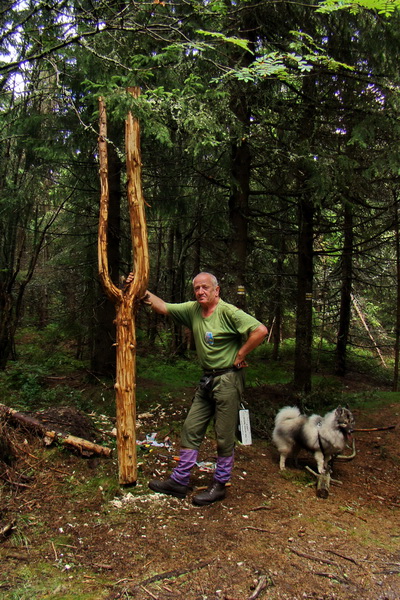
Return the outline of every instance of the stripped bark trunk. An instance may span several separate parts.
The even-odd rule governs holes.
[[[317,497],[326,499],[329,495],[331,477],[329,472],[323,473],[318,473],[312,470],[310,467],[306,466],[307,471],[308,471],[317,479],[317,483],[316,492]]]
[[[121,290],[115,286],[109,274],[107,253],[109,188],[108,182],[107,135],[106,109],[101,97],[99,101],[100,123],[99,148],[101,189],[98,246],[99,276],[106,293],[116,306],[116,397],[117,441],[119,472],[119,481],[122,486],[136,483],[137,475],[136,433],[135,429],[136,419],[136,340],[135,319],[139,300],[145,293],[148,281],[149,267],[147,232],[141,181],[140,132],[139,124],[130,111],[126,120],[125,131],[126,143],[127,193],[131,232],[134,269],[134,276],[132,282]],[[139,94],[139,87],[127,90],[136,98]]]
[[[94,307],[94,326],[91,333],[91,370],[102,375],[114,376],[116,368],[116,352],[114,343],[116,338],[115,319],[115,308],[113,302],[104,295],[104,291],[99,283],[95,290]],[[112,142],[108,144],[108,176],[109,192],[108,225],[108,262],[112,281],[119,286],[119,271],[121,260],[121,205],[123,197],[121,175],[123,167],[121,159],[116,149],[118,137],[117,132],[110,134],[110,124],[108,124],[108,139]],[[112,129],[116,129],[115,124]]]

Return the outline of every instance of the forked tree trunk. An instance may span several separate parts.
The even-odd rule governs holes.
[[[114,285],[109,272],[107,250],[109,190],[108,185],[107,133],[106,108],[101,97],[99,101],[100,123],[99,148],[101,192],[98,243],[99,276],[105,291],[116,307],[116,396],[117,442],[120,485],[132,485],[137,481],[136,427],[136,337],[135,320],[139,299],[143,296],[147,288],[149,268],[147,230],[141,182],[140,132],[138,121],[129,113],[127,118],[125,131],[126,141],[127,191],[132,243],[134,274],[133,281],[122,290]],[[129,89],[133,96],[138,97],[140,88]]]
[[[110,126],[108,122],[108,138],[111,142],[108,146],[108,173],[109,195],[108,222],[108,234],[107,253],[111,279],[117,285],[119,284],[121,234],[121,204],[123,198],[121,176],[123,165],[116,149],[116,144],[112,141],[119,139],[119,136],[110,134]],[[115,320],[115,308],[112,302],[108,297],[104,297],[104,293],[100,285],[95,291],[94,309],[95,313],[95,325],[92,331],[91,344],[91,370],[97,373],[114,376],[116,368],[116,353],[115,346],[109,342],[116,339]]]

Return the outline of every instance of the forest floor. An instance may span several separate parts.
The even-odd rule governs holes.
[[[399,423],[400,404],[387,404],[377,410],[355,410],[356,428],[369,431],[356,431],[356,456],[353,460],[335,462],[333,476],[342,483],[331,486],[328,499],[317,498],[314,478],[304,469],[306,464],[314,467],[313,456],[301,455],[300,468],[289,467],[285,473],[279,472],[277,452],[267,439],[254,439],[251,446],[238,445],[232,482],[225,499],[208,507],[194,507],[191,502],[191,494],[184,500],[152,493],[147,486],[148,480],[170,472],[179,449],[173,437],[171,447],[138,446],[139,475],[136,487],[121,489],[116,483],[116,458],[85,458],[59,447],[44,448],[40,437],[3,423],[17,453],[13,461],[1,461],[0,550],[0,599],[61,599],[212,600],[398,600],[400,596],[400,452]],[[86,415],[55,409],[47,415],[49,429],[59,420],[60,427],[83,437],[91,437]],[[141,416],[138,439],[159,430],[161,422],[172,418],[181,422],[183,414],[177,397],[168,414],[158,409]],[[213,474],[196,468],[193,474],[194,491],[208,484]],[[206,463],[215,461],[213,438],[205,440],[200,459]],[[247,393],[257,394],[267,403],[275,401],[273,388],[260,387]]]

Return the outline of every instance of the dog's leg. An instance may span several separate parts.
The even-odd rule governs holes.
[[[281,453],[280,456],[280,470],[285,470],[285,467],[286,455]]]
[[[332,473],[333,471],[332,465],[333,461],[333,456],[330,454],[329,454],[324,457],[324,472],[327,473]]]
[[[319,473],[320,474],[325,472],[325,464],[324,457],[323,453],[319,450],[318,450],[314,453],[314,457],[317,463],[318,474]]]

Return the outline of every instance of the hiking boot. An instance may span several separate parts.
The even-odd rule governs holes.
[[[208,489],[194,496],[192,501],[194,505],[202,506],[211,504],[214,502],[224,499],[226,495],[226,491],[225,484],[220,483],[216,481],[212,481],[214,482],[208,487]]]
[[[182,485],[176,482],[171,478],[164,480],[151,480],[148,485],[150,489],[156,492],[174,496],[180,498],[185,498],[186,494],[188,490],[188,486]]]

